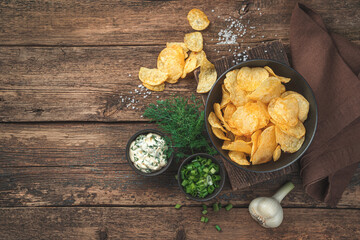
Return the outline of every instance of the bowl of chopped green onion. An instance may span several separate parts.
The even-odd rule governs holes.
[[[215,158],[208,154],[204,153],[198,153],[188,157],[188,158],[183,161],[179,168],[178,173],[178,183],[181,190],[185,193],[187,197],[193,200],[200,201],[207,201],[212,199],[218,195],[222,189],[224,185],[225,181],[225,170],[223,165],[221,161]]]

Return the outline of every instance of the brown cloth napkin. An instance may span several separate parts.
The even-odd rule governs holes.
[[[325,202],[329,205],[334,207],[339,201],[344,190],[349,183],[360,162],[360,48],[338,35],[329,32],[318,14],[301,4],[297,4],[292,14],[291,21],[290,41],[293,67],[302,74],[314,91],[318,105],[319,118],[317,131],[313,142],[306,154],[300,161],[303,184],[306,192],[314,198]]]

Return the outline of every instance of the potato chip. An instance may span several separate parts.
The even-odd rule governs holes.
[[[298,103],[299,108],[299,112],[298,117],[301,122],[304,122],[307,118],[309,110],[309,102],[300,94],[296,92],[290,91],[286,91],[280,96],[283,98],[284,98],[290,95],[296,99]]]
[[[278,126],[275,126],[276,143],[280,144],[282,150],[286,152],[293,153],[299,150],[301,147],[305,139],[305,136],[301,137],[300,139],[287,134],[281,130]]]
[[[241,152],[234,151],[230,151],[228,154],[231,160],[240,165],[250,165],[250,164],[246,158],[246,157],[245,153]]]
[[[181,77],[181,78],[185,78],[187,74],[195,70],[195,69],[199,67],[203,60],[203,58],[206,58],[206,55],[204,51],[199,51],[201,52],[191,52],[189,57],[186,59],[183,73]]]
[[[292,79],[276,75],[272,69],[270,67],[266,66],[263,68],[266,69],[269,73],[270,75],[275,77],[279,79],[280,81],[284,83],[287,83]]]
[[[189,50],[196,52],[200,52],[203,48],[203,38],[201,33],[199,32],[195,32],[186,34],[185,33],[184,42]]]
[[[280,97],[281,93],[285,92],[285,86],[281,84],[281,81],[277,78],[273,77],[269,77],[261,83],[259,87],[255,89],[252,93],[247,96],[250,99],[256,101],[261,101],[266,104],[270,102],[273,98]]]
[[[230,141],[230,139],[229,138],[225,136],[224,132],[219,128],[215,128],[211,126],[212,131],[216,137],[223,140],[227,140]]]
[[[247,97],[247,93],[238,86],[240,85],[236,85],[236,87],[231,90],[230,95],[230,100],[235,106],[239,107],[245,105],[248,101]]]
[[[268,124],[270,117],[268,113],[267,112],[266,107],[262,102],[258,101],[259,102],[250,102],[243,106],[237,108],[237,109],[232,116],[232,119],[236,128],[245,135],[250,135],[257,130],[262,128],[266,126]]]
[[[231,103],[229,103],[226,107],[224,111],[224,121],[227,122],[231,119],[233,114],[236,110],[237,109],[236,106]]]
[[[217,78],[217,73],[214,65],[205,58],[206,59],[202,59],[202,62],[200,66],[199,82],[197,88],[197,92],[200,93],[207,93],[211,89]]]
[[[276,127],[273,126],[266,128],[261,134],[259,138],[259,144],[257,149],[253,155],[252,155],[250,160],[254,166],[255,165],[260,164],[268,162],[272,159],[274,150],[275,150],[277,145],[276,141],[275,132],[275,128]]]
[[[301,121],[297,121],[299,122],[294,126],[291,127],[285,124],[276,124],[283,132],[289,135],[293,136],[297,138],[300,138],[304,136],[306,132],[306,130],[302,122]]]
[[[273,154],[273,160],[276,161],[280,158],[281,154],[281,149],[280,145],[277,145],[277,146],[274,151]]]
[[[222,126],[220,121],[217,117],[214,112],[211,112],[208,117],[208,121],[211,126],[215,128],[220,128],[223,132],[227,132]]]
[[[170,48],[174,46],[178,46],[182,48],[184,56],[184,58],[187,58],[188,56],[187,52],[190,50],[187,48],[185,43],[181,42],[168,42],[167,44],[166,42],[166,47]]]
[[[230,130],[230,128],[227,123],[226,123],[224,119],[220,108],[220,104],[218,103],[214,103],[213,107],[214,109],[215,114],[221,122],[225,127],[228,130]]]
[[[298,122],[298,115],[299,109],[297,100],[293,98],[289,98],[285,97],[286,98],[275,98],[271,100],[268,106],[268,111],[272,119],[277,123],[283,124],[291,126],[295,126]]]
[[[165,87],[165,83],[163,83],[159,85],[152,85],[144,83],[143,84],[144,86],[149,89],[153,91],[163,91]]]
[[[237,75],[239,71],[238,69],[230,71],[226,74],[226,78],[224,80],[224,85],[226,90],[230,93],[232,90],[232,89],[236,87],[237,83]]]
[[[157,64],[157,68],[161,71],[168,74],[168,78],[166,81],[170,83],[176,83],[182,74],[185,63],[183,51],[178,51],[179,47],[174,45],[174,46],[167,48],[163,49],[160,53],[158,57]]]
[[[157,69],[151,69],[143,67],[141,67],[139,73],[139,79],[144,83],[155,86],[155,85],[159,85],[165,82],[168,77],[168,74],[161,71]]]
[[[259,141],[258,142],[259,138],[259,137],[262,132],[262,130],[258,130],[252,134],[251,137],[252,148],[251,152],[251,156],[255,153],[258,147]]]
[[[230,104],[230,95],[228,91],[226,89],[224,84],[222,84],[222,99],[220,104],[220,108],[222,109],[228,105],[229,102]]]
[[[242,67],[238,73],[237,76],[237,82],[240,88],[245,91],[253,91],[258,87],[259,87],[261,83],[269,77],[269,73],[263,68],[257,67],[252,68],[246,67]]]
[[[225,141],[223,144],[222,149],[227,150],[242,152],[249,154],[251,153],[251,144],[242,140],[237,140],[239,141],[229,142]]]
[[[205,13],[198,9],[194,9],[190,10],[187,16],[187,18],[191,27],[195,30],[201,31],[207,28],[210,22],[205,14]]]
[[[235,141],[235,136],[231,131],[227,131],[225,135],[226,137],[230,139],[231,143],[233,141]]]

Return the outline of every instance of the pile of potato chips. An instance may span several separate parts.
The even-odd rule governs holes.
[[[197,88],[197,93],[205,93],[209,91],[217,79],[217,73],[213,64],[206,58],[206,54],[203,50],[203,38],[201,32],[193,32],[185,35],[184,42],[175,42],[167,43],[165,48],[160,53],[157,60],[157,68],[152,69],[141,67],[139,73],[139,78],[142,82],[144,86],[153,91],[163,91],[165,87],[165,82],[172,83],[176,83],[181,78],[185,78],[187,74],[193,72],[196,68],[200,67],[199,82]],[[210,23],[206,15],[200,10],[196,9],[192,9],[188,14],[187,18],[192,28],[199,31],[205,29]],[[187,54],[190,49],[191,53]]]
[[[209,113],[208,121],[215,136],[224,141],[222,149],[229,150],[228,154],[231,160],[241,165],[260,164],[268,162],[272,159],[276,161],[281,157],[281,151],[292,153],[298,151],[304,142],[306,130],[303,123],[307,118],[309,110],[309,103],[301,94],[291,91],[286,91],[285,86],[281,83],[287,83],[291,79],[275,75],[272,69],[267,66],[254,68],[244,67],[227,73],[222,86],[222,98],[221,103],[214,103],[214,112]]]

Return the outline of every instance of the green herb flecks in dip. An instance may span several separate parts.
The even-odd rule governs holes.
[[[135,167],[141,171],[146,173],[150,173],[159,170],[167,164],[167,157],[165,152],[168,148],[165,139],[158,135],[153,133],[150,133],[146,135],[140,135],[131,143],[129,153],[131,161],[133,162]]]

